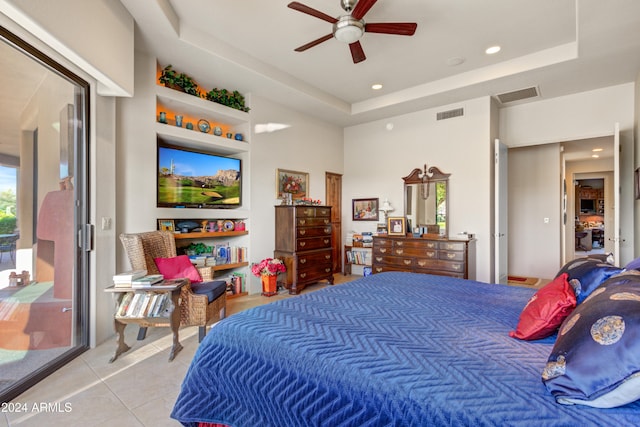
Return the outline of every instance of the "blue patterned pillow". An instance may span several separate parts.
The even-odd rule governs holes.
[[[636,275],[622,275],[605,282],[598,288],[565,320],[560,328],[556,342],[542,375],[542,381],[560,404],[579,404],[603,408],[621,406],[640,399],[640,307],[640,277]]]
[[[564,273],[568,273],[568,282],[575,292],[577,305],[581,303],[601,284],[610,277],[624,270],[612,265],[594,258],[578,258],[565,264],[556,277]]]

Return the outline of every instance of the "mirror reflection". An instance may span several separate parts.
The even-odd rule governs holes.
[[[414,234],[433,234],[446,237],[448,233],[447,217],[448,213],[448,178],[451,174],[444,174],[436,167],[429,168],[425,165],[423,170],[415,168],[411,174],[403,178],[405,182],[405,213],[409,225]]]

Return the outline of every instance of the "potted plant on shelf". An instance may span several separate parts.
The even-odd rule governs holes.
[[[275,258],[266,258],[258,263],[252,263],[251,270],[254,275],[261,278],[263,291],[262,295],[270,297],[277,294],[277,275],[280,273],[286,272],[286,268],[282,260]]]
[[[172,69],[172,65],[168,64],[162,71],[158,81],[166,87],[182,91],[188,94],[200,97],[200,93],[198,89],[198,86],[191,77],[184,73],[179,73]]]
[[[245,106],[245,97],[236,90],[236,91],[231,92],[225,89],[215,88],[204,94],[205,99],[232,108],[245,112],[247,112],[251,109]]]

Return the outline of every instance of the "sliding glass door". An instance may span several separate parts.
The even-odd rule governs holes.
[[[86,164],[88,96],[88,84],[43,54],[0,27],[0,79],[3,83],[0,99],[0,226],[0,394],[3,402],[10,400],[85,350],[88,342],[87,254],[82,246],[82,224],[87,224],[87,168]]]

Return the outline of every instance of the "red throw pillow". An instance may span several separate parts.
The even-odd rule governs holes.
[[[530,299],[521,314],[519,320],[516,330],[509,333],[510,336],[516,338],[524,340],[535,340],[545,338],[555,333],[564,320],[573,310],[576,306],[576,298],[573,290],[567,280],[568,276],[567,273],[563,273],[552,281],[536,292]]]
[[[180,255],[172,258],[155,258],[154,261],[159,271],[164,277],[165,279],[188,278],[193,283],[197,283],[202,282],[202,278],[197,270],[191,262],[188,256],[184,255]]]

